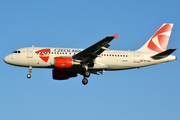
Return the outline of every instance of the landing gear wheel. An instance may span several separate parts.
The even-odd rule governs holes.
[[[82,81],[83,85],[86,85],[88,83],[88,79],[85,78],[84,77]]]
[[[27,74],[27,78],[31,78],[32,66],[29,66],[29,74]]]
[[[84,76],[85,77],[89,77],[90,76],[90,72],[89,71],[85,71]]]
[[[31,78],[31,74],[27,74],[27,78]]]

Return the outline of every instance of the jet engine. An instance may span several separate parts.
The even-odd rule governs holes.
[[[56,68],[71,68],[73,64],[73,62],[72,58],[64,57],[55,57],[54,60],[54,64]]]
[[[81,65],[79,61],[74,61],[73,58],[69,57],[54,57],[56,58],[52,59],[51,64],[54,65],[55,68],[62,68],[60,69],[70,68],[74,65],[78,66]]]
[[[58,80],[62,80],[69,79],[71,77],[77,77],[77,73],[76,72],[72,72],[61,70],[54,68],[53,71],[53,79]]]

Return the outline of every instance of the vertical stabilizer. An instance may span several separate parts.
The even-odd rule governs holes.
[[[167,48],[167,47],[171,33],[173,26],[173,24],[169,24],[165,23],[167,24],[163,24],[154,34],[139,50],[136,51],[154,52],[159,53],[160,53],[166,50]]]

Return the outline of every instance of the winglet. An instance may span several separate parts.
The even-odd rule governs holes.
[[[115,34],[115,35],[112,36],[117,39],[117,35],[119,34]]]

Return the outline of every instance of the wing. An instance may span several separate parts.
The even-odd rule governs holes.
[[[117,39],[117,35],[119,34],[117,34],[113,36],[109,36],[105,38],[91,46],[84,50],[73,56],[73,58],[76,62],[76,60],[78,61],[90,63],[93,63],[94,59],[100,55],[104,50],[108,50],[108,48],[110,45],[108,43],[115,38]]]

